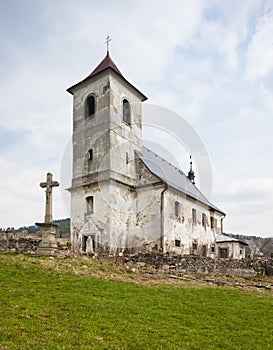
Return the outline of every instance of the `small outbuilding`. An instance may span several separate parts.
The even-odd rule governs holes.
[[[231,237],[228,236],[224,234],[219,234],[216,239],[216,253],[218,258],[224,258],[241,259],[245,258],[245,248],[248,244],[241,240]]]

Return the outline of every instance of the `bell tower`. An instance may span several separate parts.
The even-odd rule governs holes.
[[[142,151],[142,124],[141,103],[148,99],[124,77],[111,58],[108,49],[109,36],[107,42],[107,54],[97,67],[84,79],[78,83],[70,87],[67,91],[73,95],[73,172],[72,185],[69,190],[71,194],[71,234],[72,250],[79,251],[94,252],[104,250],[113,251],[121,244],[117,241],[125,239],[128,222],[133,222],[129,212],[134,212],[133,190],[136,183],[135,156],[135,151]]]

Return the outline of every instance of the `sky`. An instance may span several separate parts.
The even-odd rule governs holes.
[[[226,213],[223,231],[248,235],[273,236],[273,21],[273,1],[251,0],[195,0],[191,1],[171,0],[167,3],[161,0],[116,1],[96,0],[24,0],[0,0],[0,95],[0,228],[30,225],[43,220],[45,195],[38,183],[45,180],[47,171],[52,172],[55,180],[60,180],[67,147],[72,135],[72,96],[65,90],[86,77],[106,55],[105,37],[111,35],[110,50],[112,58],[125,77],[148,97],[147,104],[157,105],[175,112],[187,121],[199,136],[206,148],[212,172],[212,190],[209,200]],[[54,219],[69,217],[67,202],[62,190],[66,184],[61,184],[60,188],[54,188]],[[177,153],[177,149],[170,146],[170,150],[184,171],[188,171],[188,154]],[[152,141],[160,143],[160,133],[153,132]],[[144,113],[144,135],[149,135],[145,123]],[[198,163],[193,163],[198,176]]]

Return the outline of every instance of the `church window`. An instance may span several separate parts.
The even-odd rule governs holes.
[[[86,198],[87,208],[87,212],[88,214],[92,214],[93,212],[94,200],[93,196],[89,196],[87,197]]]
[[[181,241],[179,240],[175,240],[175,247],[180,247],[181,245]]]
[[[192,223],[195,224],[197,223],[196,209],[194,208],[192,208]]]
[[[177,217],[178,219],[180,212],[180,203],[177,201],[175,201],[175,217]]]
[[[202,213],[202,226],[205,226],[206,224],[206,214],[204,213]]]
[[[215,246],[211,246],[211,252],[214,253],[215,253]]]
[[[90,149],[88,152],[89,160],[92,161],[93,159],[93,149]]]
[[[197,247],[198,247],[197,243],[193,242],[192,245],[192,252],[193,254],[197,254]]]
[[[129,159],[128,152],[126,152],[126,164],[130,163],[129,162]]]
[[[128,124],[131,125],[131,110],[130,105],[127,99],[124,99],[123,102],[123,121]]]
[[[95,110],[95,99],[93,95],[91,95],[87,97],[86,104],[86,117],[89,118],[94,118]]]
[[[210,217],[210,227],[213,228],[214,228],[214,218],[212,217]]]

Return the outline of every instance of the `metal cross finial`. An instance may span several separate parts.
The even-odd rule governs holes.
[[[109,51],[109,42],[112,40],[109,35],[107,35],[106,40],[106,42],[105,42],[107,46],[107,54]]]

